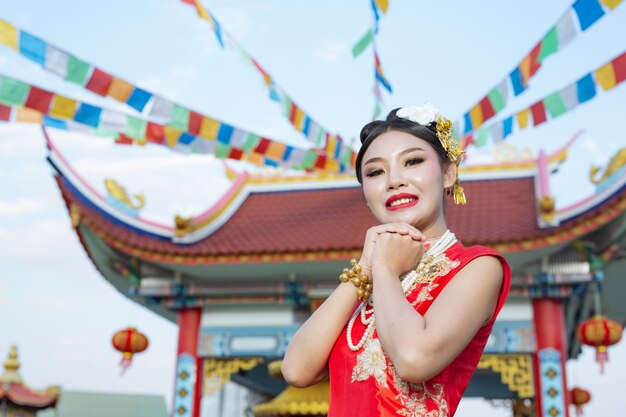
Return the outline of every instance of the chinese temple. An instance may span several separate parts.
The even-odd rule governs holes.
[[[0,415],[8,417],[36,417],[38,412],[51,407],[55,407],[60,395],[59,387],[52,386],[43,391],[35,390],[26,385],[18,372],[20,365],[18,358],[16,346],[11,346],[7,359],[4,363],[4,371],[0,376]]]
[[[281,381],[275,360],[280,360],[294,331],[336,286],[338,274],[351,257],[358,257],[365,231],[377,222],[366,207],[358,182],[351,176],[318,175],[303,177],[260,178],[244,173],[227,172],[233,184],[214,205],[194,218],[174,218],[171,226],[145,220],[120,185],[113,187],[117,195],[104,195],[80,177],[48,137],[49,160],[78,238],[97,270],[125,296],[179,325],[179,337],[173,414],[179,417],[209,415],[209,408],[225,399],[217,394],[234,382],[258,400],[249,406],[257,416],[326,415],[328,405],[324,386],[299,391]],[[490,165],[461,167],[461,176],[469,204],[447,207],[448,225],[465,245],[482,244],[504,253],[514,272],[511,293],[465,396],[512,401],[516,415],[569,416],[571,400],[565,373],[565,362],[578,356],[586,339],[576,335],[579,325],[600,314],[619,323],[619,333],[626,320],[626,308],[621,300],[626,284],[621,275],[626,268],[623,255],[626,244],[626,187],[625,148],[601,172],[594,170],[590,178],[598,185],[595,193],[571,205],[557,209],[549,177],[565,160],[571,142],[553,154],[540,153],[536,158]]]

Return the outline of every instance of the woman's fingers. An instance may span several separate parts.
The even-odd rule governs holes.
[[[386,223],[370,228],[367,233],[371,236],[366,236],[366,240],[374,240],[380,235],[384,233],[396,233],[402,235],[409,235],[413,239],[417,241],[424,241],[425,239],[424,235],[420,231],[414,227],[408,224],[400,223]]]

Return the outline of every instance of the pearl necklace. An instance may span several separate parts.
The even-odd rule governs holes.
[[[406,296],[410,292],[419,278],[428,279],[430,268],[434,260],[438,258],[457,241],[456,237],[450,230],[446,230],[443,235],[436,239],[430,246],[423,255],[416,268],[412,270],[403,277],[401,281],[401,285]],[[357,351],[362,348],[368,339],[372,336],[375,329],[375,321],[372,296],[367,303],[362,303],[353,314],[348,323],[346,335],[348,346],[352,351]],[[359,342],[355,345],[352,339],[352,329],[357,316],[360,316],[361,321],[366,328]],[[426,244],[430,243],[427,240]]]

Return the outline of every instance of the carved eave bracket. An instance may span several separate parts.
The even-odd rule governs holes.
[[[242,371],[249,371],[265,360],[261,357],[251,357],[247,358],[210,358],[204,360],[204,370],[203,374],[204,388],[204,395],[210,396],[219,391],[223,388],[226,382],[230,381],[231,375],[236,374]]]
[[[488,369],[500,374],[501,382],[508,387],[509,390],[517,394],[519,398],[533,398],[535,394],[533,379],[533,370],[532,359],[530,355],[522,354],[484,354],[481,358],[476,369]]]

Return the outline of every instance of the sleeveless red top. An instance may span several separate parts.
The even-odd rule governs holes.
[[[400,379],[395,372],[393,365],[383,351],[375,331],[362,348],[355,352],[349,349],[346,339],[347,325],[343,330],[332,350],[329,361],[330,389],[330,400],[328,417],[410,416],[441,417],[453,416],[464,392],[479,361],[493,326],[496,317],[504,304],[509,291],[511,276],[511,271],[505,259],[492,249],[480,246],[465,247],[458,241],[445,252],[446,258],[444,268],[439,268],[433,279],[422,283],[417,283],[407,295],[407,299],[419,314],[424,315],[437,297],[458,271],[475,258],[486,255],[496,257],[501,261],[504,271],[503,280],[494,316],[477,333],[460,355],[440,373],[426,382],[415,384]],[[356,344],[367,329],[358,316],[352,326],[352,341]]]

